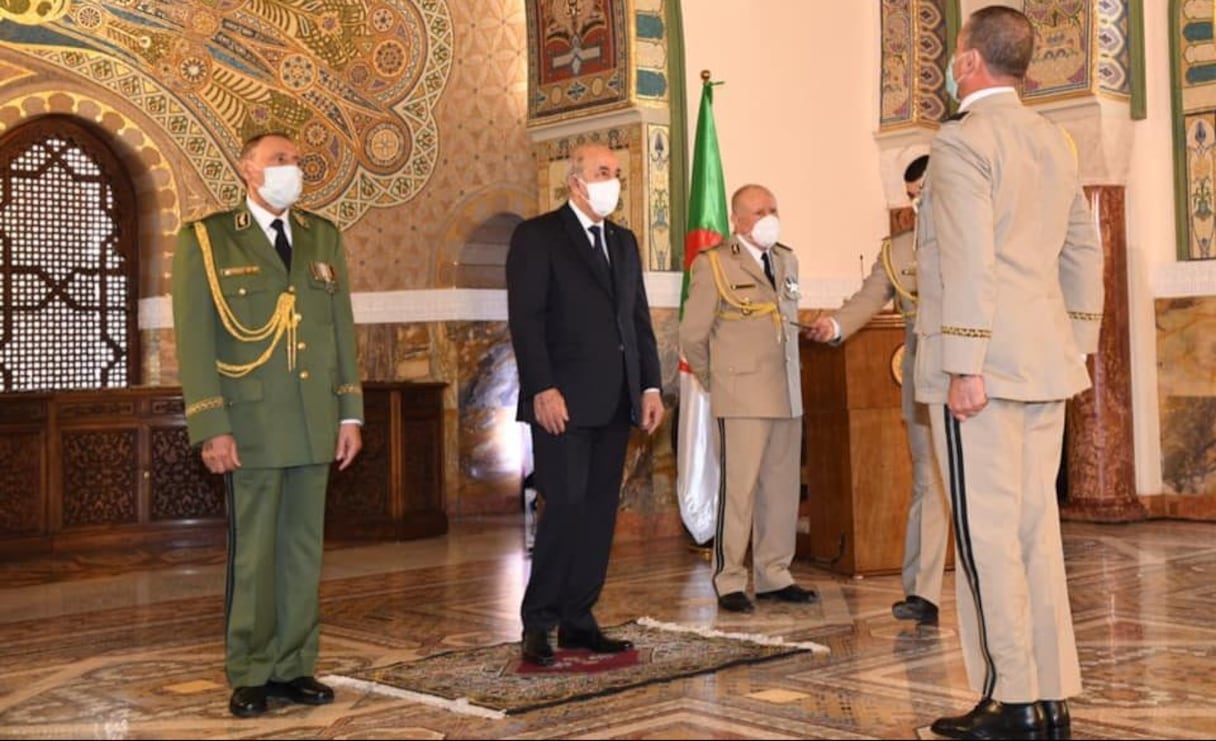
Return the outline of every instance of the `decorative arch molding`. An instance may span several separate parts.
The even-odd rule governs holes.
[[[483,223],[499,214],[510,214],[524,216],[535,214],[537,209],[536,195],[522,189],[510,187],[491,187],[471,193],[452,208],[448,220],[439,234],[439,240],[431,285],[436,288],[456,288],[457,269],[461,252],[468,241]]]
[[[0,133],[46,115],[62,114],[87,122],[108,136],[116,154],[134,182],[136,199],[140,209],[139,259],[142,269],[137,294],[142,297],[163,294],[168,288],[168,274],[177,232],[182,222],[181,204],[176,195],[179,191],[175,173],[161,143],[144,134],[144,122],[129,114],[81,93],[61,90],[26,90],[0,103]]]

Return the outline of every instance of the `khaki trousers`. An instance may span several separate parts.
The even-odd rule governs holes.
[[[951,502],[956,544],[956,579],[960,637],[970,685],[983,697],[1011,703],[1066,699],[1081,692],[1080,672],[1066,582],[1055,484],[1063,441],[1064,404],[1061,400],[1035,404],[991,398],[984,410],[961,424],[950,416],[945,405],[932,405],[930,415],[934,446]]]
[[[911,419],[905,421],[906,431],[912,466],[912,489],[909,504],[901,578],[906,596],[916,595],[936,605],[941,606],[941,594],[949,537],[948,509],[937,461],[934,456],[928,406],[916,403]]]
[[[720,470],[719,506],[713,558],[715,590],[719,596],[747,590],[748,574],[744,562],[750,538],[755,590],[761,592],[779,590],[795,582],[788,570],[795,554],[800,484],[802,418],[719,418]]]

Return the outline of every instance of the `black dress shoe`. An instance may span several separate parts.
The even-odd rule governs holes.
[[[244,718],[257,716],[267,712],[267,690],[265,686],[254,686],[250,687],[239,687],[235,688],[230,698],[229,707],[231,713],[235,716]]]
[[[915,595],[910,595],[904,600],[894,603],[892,607],[892,613],[895,618],[901,620],[915,620],[918,624],[927,625],[936,625],[939,621],[939,608],[931,602]]]
[[[805,589],[795,584],[791,584],[781,589],[757,593],[757,599],[772,599],[794,603],[815,603],[818,599],[818,595],[816,591],[812,589]]]
[[[1061,734],[1069,733],[1071,725],[1071,717],[1067,700],[1045,700],[1038,702],[1045,719],[1046,727],[1052,739],[1062,739],[1067,737]]]
[[[268,693],[272,696],[288,700],[294,703],[310,705],[319,705],[331,703],[334,699],[334,691],[329,687],[321,683],[311,676],[304,676],[285,682],[272,681],[267,685]]]
[[[543,667],[552,666],[555,662],[555,656],[549,642],[547,631],[539,630],[525,630],[521,644],[521,655],[524,662]]]
[[[718,599],[719,608],[732,612],[745,613],[749,613],[753,612],[754,606],[744,592],[733,592],[720,596]]]
[[[930,726],[933,733],[955,739],[1039,739],[1044,737],[1047,731],[1040,703],[1003,703],[990,699],[983,699],[966,715],[938,719]]]
[[[621,653],[632,649],[634,644],[630,641],[614,639],[608,637],[598,630],[592,631],[564,631],[559,628],[557,640],[558,647],[565,649],[587,649],[595,653],[606,654]]]

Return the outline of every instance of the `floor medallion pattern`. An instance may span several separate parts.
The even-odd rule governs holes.
[[[223,554],[201,551],[157,558],[134,549],[122,563],[81,556],[0,565],[0,738],[463,738],[930,738],[933,719],[969,708],[975,701],[962,667],[952,573],[947,575],[939,627],[918,629],[892,619],[889,606],[903,596],[898,575],[848,579],[796,561],[796,581],[820,593],[817,605],[759,603],[749,616],[718,612],[709,563],[689,551],[680,537],[622,544],[615,550],[596,618],[615,635],[634,630],[640,666],[685,637],[643,631],[640,615],[714,635],[752,636],[762,645],[819,644],[831,651],[805,650],[663,679],[529,710],[454,712],[420,693],[393,692],[336,678],[372,676],[386,666],[438,666],[455,655],[484,656],[485,685],[560,678],[512,675],[521,628],[517,611],[530,566],[517,518],[458,519],[444,538],[327,550],[325,555],[319,677],[334,683],[338,699],[331,705],[311,708],[274,700],[267,715],[246,721],[229,716],[223,668]],[[1151,521],[1117,526],[1064,522],[1067,567],[1085,691],[1072,704],[1073,738],[1216,738],[1216,586],[1216,523]]]

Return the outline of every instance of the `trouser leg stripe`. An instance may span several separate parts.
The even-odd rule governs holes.
[[[226,636],[232,605],[232,600],[234,588],[234,568],[236,557],[237,537],[233,474],[230,472],[224,476],[228,520],[227,533],[228,551],[226,569],[224,610],[225,618],[225,634]]]
[[[719,446],[719,482],[716,525],[714,544],[716,568],[711,580],[717,595],[717,578],[721,573],[725,565],[723,541],[726,498],[726,431],[724,418],[718,418]]]
[[[982,690],[983,698],[991,697],[996,685],[996,669],[988,644],[978,571],[975,562],[969,525],[960,424],[952,415],[948,407],[943,405],[946,434],[950,492],[958,553],[963,572],[974,601],[979,637],[980,648],[985,665],[985,677]]]

